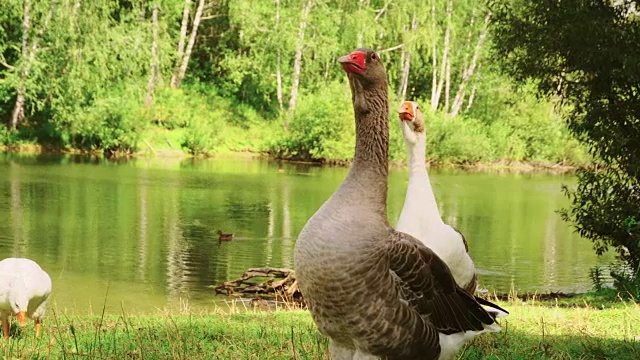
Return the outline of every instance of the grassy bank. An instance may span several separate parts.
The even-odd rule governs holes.
[[[306,310],[267,312],[213,312],[209,314],[180,314],[160,313],[156,315],[132,316],[124,315],[67,317],[51,313],[44,327],[43,335],[36,339],[31,325],[21,331],[14,326],[12,339],[1,342],[0,353],[6,358],[19,358],[174,359],[329,359],[327,339],[319,334]],[[533,300],[499,302],[512,313],[502,322],[504,330],[500,333],[483,335],[472,342],[460,354],[460,359],[640,359],[640,306],[634,303],[605,301],[579,297],[561,302],[550,301],[540,302]]]
[[[135,96],[118,93],[107,101],[86,111],[61,115],[75,121],[50,123],[44,119],[27,123],[15,131],[8,130],[4,124],[0,124],[0,149],[22,152],[83,152],[114,157],[142,156],[214,156],[235,153],[249,153],[265,155],[279,159],[335,163],[341,164],[352,158],[355,140],[352,105],[349,100],[349,89],[345,82],[333,82],[320,92],[306,94],[301,98],[295,114],[264,112],[215,93],[212,89],[189,88],[184,90],[160,89],[153,106],[147,107],[138,102],[130,101]],[[427,111],[425,115],[427,135],[427,161],[439,164],[523,164],[549,168],[552,164],[578,165],[590,162],[586,148],[570,135],[560,116],[551,111],[553,105],[524,95],[513,100],[528,110],[519,108],[499,113],[485,112],[450,117],[439,111]],[[396,164],[407,160],[404,140],[394,114],[390,114],[389,159]]]

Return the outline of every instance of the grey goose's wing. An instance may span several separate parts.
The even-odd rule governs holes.
[[[434,252],[412,236],[399,232],[395,232],[393,238],[387,245],[390,262],[390,268],[400,283],[399,286],[405,301],[424,318],[427,323],[444,334],[449,334],[472,330],[479,331],[484,329],[484,325],[494,324],[495,318],[479,304],[475,297],[457,285],[446,263],[437,256]]]

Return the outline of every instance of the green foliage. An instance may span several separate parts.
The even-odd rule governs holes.
[[[563,210],[562,215],[565,220],[575,222],[579,234],[593,242],[595,251],[600,255],[607,251],[611,246],[615,249],[620,259],[630,265],[633,273],[640,267],[640,247],[638,243],[640,239],[640,233],[633,231],[629,231],[629,218],[635,216],[639,213],[640,193],[635,185],[636,180],[614,168],[608,168],[600,171],[594,171],[590,169],[581,169],[577,172],[578,182],[578,187],[574,190],[565,187],[564,192],[571,197],[573,207],[569,210]]]
[[[479,121],[470,118],[456,117],[451,118],[439,113],[425,119],[427,135],[427,158],[432,161],[459,163],[485,161],[493,159],[491,148],[491,144],[485,129]]]
[[[601,292],[604,288],[604,287],[606,280],[603,273],[603,268],[599,266],[595,266],[591,268],[589,272],[589,276],[591,280],[593,288],[596,292]]]
[[[434,15],[430,2],[400,1],[335,2],[313,1],[305,22],[302,15],[307,0],[282,1],[275,3],[243,0],[210,2],[206,7],[181,89],[168,89],[169,80],[175,71],[185,1],[160,0],[156,46],[158,65],[152,106],[142,107],[152,69],[151,50],[154,43],[151,3],[137,1],[119,2],[100,0],[93,2],[36,2],[31,4],[28,47],[38,49],[32,54],[22,54],[24,2],[10,0],[0,16],[0,120],[9,120],[20,88],[25,87],[25,121],[19,125],[19,137],[10,142],[36,139],[40,143],[127,154],[138,148],[139,135],[126,133],[155,128],[178,132],[181,144],[192,154],[209,154],[228,151],[267,151],[281,157],[311,160],[348,160],[353,153],[353,124],[350,103],[344,86],[345,76],[335,58],[358,46],[393,50],[381,52],[388,73],[392,100],[400,93],[407,50],[411,53],[407,99],[423,99],[424,108],[430,107],[434,84],[433,47],[437,48],[436,85],[441,91],[433,121],[430,158],[435,161],[466,163],[497,160],[580,162],[586,159],[564,129],[564,125],[547,111],[547,103],[535,99],[530,88],[515,96],[510,83],[487,59],[496,55],[487,49],[491,36],[475,52],[484,29],[487,10],[482,2],[456,2],[447,17],[447,0],[436,0]],[[398,161],[406,158],[403,139],[394,122],[396,114],[391,114],[390,160]],[[301,56],[297,109],[288,109],[295,82],[296,57]],[[458,92],[463,95],[462,118],[447,117]],[[449,33],[449,76],[441,72],[445,33]],[[188,44],[197,3],[192,1],[186,40]],[[476,64],[475,73],[469,73],[472,58]]]
[[[193,155],[209,155],[215,152],[221,144],[223,139],[222,129],[224,128],[225,120],[233,118],[228,101],[218,97],[211,91],[203,94],[198,88],[193,89],[189,88],[181,89],[162,88],[158,90],[154,105],[146,113],[152,123],[169,129],[184,128],[184,134],[180,145]]]
[[[562,211],[563,218],[573,223],[580,235],[592,241],[598,255],[613,247],[623,262],[622,270],[612,272],[617,286],[628,290],[627,283],[637,287],[640,268],[640,246],[637,232],[630,231],[628,218],[640,215],[640,96],[640,44],[637,40],[640,33],[640,19],[637,15],[638,1],[624,1],[615,3],[604,1],[587,2],[575,0],[561,2],[547,0],[535,2],[516,1],[496,5],[498,30],[502,35],[495,40],[499,50],[505,54],[506,68],[513,76],[522,81],[533,79],[537,81],[539,93],[560,96],[567,104],[567,121],[571,132],[587,145],[590,153],[607,165],[603,170],[595,166],[578,171],[578,187],[574,190],[564,189],[572,202],[572,209]]]
[[[55,117],[52,122],[53,126],[51,138],[58,138],[62,145],[89,151],[99,151],[111,156],[132,154],[137,151],[139,135],[146,125],[142,117],[143,106],[141,102],[142,97],[132,96],[125,91],[116,91],[113,95],[107,96],[94,102],[90,106],[82,108],[76,108],[69,112],[64,112],[64,118]]]
[[[635,270],[625,266],[622,266],[612,271],[611,275],[614,280],[614,287],[619,291],[621,296],[627,299],[632,299],[636,301],[640,298],[640,270]]]
[[[7,145],[11,144],[15,142],[15,138],[14,137],[15,131],[12,131],[7,128],[4,124],[0,124],[0,145]]]
[[[333,82],[320,92],[302,96],[297,110],[290,123],[290,128],[279,141],[272,143],[270,153],[282,157],[303,160],[347,160],[352,157],[355,144],[355,135],[352,106],[349,96],[349,88],[343,83]]]

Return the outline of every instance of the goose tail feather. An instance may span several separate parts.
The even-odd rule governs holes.
[[[493,303],[480,297],[475,297],[476,301],[483,306],[483,307],[494,319],[508,316],[509,312],[508,311]]]

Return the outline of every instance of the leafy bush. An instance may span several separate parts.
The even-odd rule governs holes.
[[[328,85],[322,92],[302,95],[297,109],[289,125],[289,129],[281,139],[277,140],[270,145],[270,152],[278,157],[306,160],[323,160],[327,159],[340,160],[347,160],[352,158],[355,144],[355,128],[353,118],[353,112],[348,87],[343,83],[334,82]]]
[[[131,153],[136,151],[138,139],[137,135],[142,124],[124,109],[122,102],[116,99],[108,99],[98,102],[86,110],[86,115],[81,118],[76,124],[75,131],[72,142],[73,145],[82,149],[101,149],[111,154],[120,153]]]
[[[215,152],[218,147],[222,144],[224,137],[223,131],[224,127],[224,119],[228,119],[232,116],[228,109],[220,108],[212,108],[206,104],[198,103],[200,104],[191,104],[191,106],[184,108],[183,116],[187,119],[186,124],[187,129],[181,145],[188,150],[191,155],[209,155]]]
[[[496,15],[494,26],[502,35],[494,38],[494,43],[500,52],[507,72],[520,82],[535,81],[539,94],[551,97],[561,95],[566,105],[566,120],[570,131],[584,143],[597,161],[605,165],[604,169],[594,166],[577,171],[578,184],[575,190],[564,189],[572,203],[571,209],[563,211],[563,218],[574,226],[581,236],[592,241],[597,254],[602,254],[610,248],[615,250],[624,267],[612,273],[617,289],[629,292],[640,285],[640,246],[638,233],[628,228],[628,219],[640,215],[640,99],[637,95],[640,81],[640,46],[637,35],[640,31],[640,22],[633,12],[634,1],[618,3],[603,1],[597,2],[541,0],[534,2],[495,2],[494,9]]]
[[[490,139],[486,134],[486,130],[480,122],[472,118],[456,117],[447,117],[441,113],[431,113],[426,110],[425,117],[425,124],[427,135],[427,157],[430,161],[443,162],[463,163],[484,161],[492,159],[492,153]]]
[[[640,280],[637,276],[640,268],[640,229],[637,225],[636,219],[640,219],[640,186],[637,179],[616,168],[608,168],[604,170],[597,170],[593,168],[585,168],[577,171],[578,185],[574,191],[564,187],[565,192],[572,201],[572,209],[562,209],[561,214],[564,220],[572,222],[581,236],[592,241],[597,254],[601,255],[611,248],[617,252],[617,257],[622,261],[623,266],[613,269],[611,274],[618,289],[628,292],[635,286],[640,285]]]
[[[138,146],[139,134],[146,124],[141,114],[143,105],[137,100],[143,97],[132,96],[126,91],[116,91],[94,101],[86,107],[80,107],[65,111],[58,111],[51,124],[47,127],[50,137],[57,140],[61,145],[68,146],[83,150],[104,152],[107,156],[130,154],[136,151]]]
[[[7,126],[3,124],[0,123],[0,145],[8,145],[12,144],[16,142],[16,136],[17,132],[9,130]]]
[[[195,84],[194,86],[186,86],[180,89],[166,88],[157,89],[153,104],[150,108],[145,110],[144,116],[147,123],[171,130],[178,129],[184,129],[184,133],[180,141],[180,145],[193,155],[210,155],[218,150],[224,138],[225,120],[230,122],[233,117],[230,110],[231,104],[229,100],[218,97],[214,89]]]
[[[181,144],[191,155],[209,155],[215,152],[218,147],[222,142],[223,137],[221,131],[223,119],[229,116],[229,112],[223,109],[218,109],[211,111],[207,111],[206,107],[200,111],[196,108],[185,109],[189,118],[186,124],[187,129]]]

